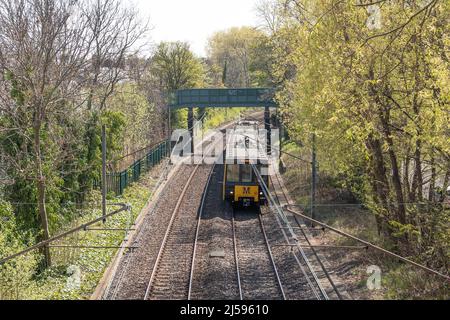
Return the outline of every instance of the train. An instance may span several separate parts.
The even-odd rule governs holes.
[[[260,132],[258,121],[239,121],[233,128],[232,134],[227,135],[224,168],[223,191],[223,200],[229,202],[235,208],[239,207],[243,208],[256,207],[267,204],[265,193],[261,184],[261,179],[267,187],[269,186],[268,171],[269,161],[264,144],[261,141],[262,132]],[[255,168],[260,173],[259,178],[254,170]]]

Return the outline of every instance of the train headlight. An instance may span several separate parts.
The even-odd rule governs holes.
[[[232,191],[230,191],[230,194],[234,194],[234,192]]]
[[[263,192],[258,193],[261,195],[263,195]]]

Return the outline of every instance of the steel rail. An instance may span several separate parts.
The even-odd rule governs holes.
[[[303,229],[300,229],[302,234],[303,234],[305,239],[306,239],[308,246],[313,253],[322,270],[327,278],[333,289],[338,297],[339,300],[343,300],[343,298],[338,289],[336,285],[332,279],[329,273],[319,257],[315,248],[323,248],[328,247],[326,248],[330,248],[333,246],[313,246],[309,240],[308,237]],[[294,218],[298,226],[301,227],[301,226],[300,222],[296,219],[298,218],[294,216]],[[344,248],[342,245],[339,249]],[[345,248],[349,250],[349,247]],[[336,248],[338,247],[333,247]],[[354,249],[356,248],[351,248]],[[362,248],[357,248],[360,249]]]
[[[171,162],[168,161],[161,175],[153,189],[152,195],[147,202],[146,207],[150,202],[155,192],[162,184],[165,178],[167,181],[167,176],[169,171],[172,166]],[[125,274],[129,264],[132,258],[126,260],[125,265],[120,272],[118,281],[115,287],[112,296],[112,300],[116,297],[123,280]],[[103,296],[108,296],[113,281],[115,276],[112,276],[107,287]],[[158,199],[155,204],[149,209],[151,215],[159,205]],[[134,236],[136,238],[142,232],[142,228],[139,228]],[[224,125],[223,128],[229,127],[234,121]],[[173,155],[174,150],[170,150],[170,155]],[[155,146],[163,142],[158,143],[153,145]],[[206,141],[203,139],[202,143]]]
[[[113,295],[113,299],[115,298],[118,292],[119,288],[121,284],[126,271],[125,271],[129,264],[131,259],[128,259],[125,264],[125,266],[121,271],[119,277],[118,283],[114,289]],[[162,184],[162,180],[167,178],[167,176],[169,169],[172,165],[170,161],[169,160],[163,171],[154,189],[155,191]],[[150,209],[150,213],[153,213],[159,205],[159,201],[155,201],[157,202],[154,204],[153,208]],[[139,230],[137,230],[137,234],[134,236],[136,237],[142,232],[142,228],[139,228]],[[232,124],[234,122],[224,125],[224,128],[226,128]],[[106,292],[109,292],[110,287],[112,284],[111,281]],[[172,156],[174,152],[174,150],[170,150],[170,156]],[[148,204],[150,202],[151,198],[150,197],[147,203]],[[204,143],[206,139],[203,139],[202,143]],[[152,192],[153,196],[154,192]],[[112,277],[113,281],[114,277]]]
[[[58,235],[29,247],[26,249],[14,254],[4,258],[0,259],[0,266],[6,262],[23,255],[37,249],[47,246],[51,243],[55,241],[82,230],[86,230],[90,226],[102,221],[107,218],[111,217],[121,212],[130,210],[130,204],[118,203],[117,205],[123,207],[110,213],[106,215],[79,226],[75,228],[68,231],[62,233]]]
[[[450,282],[450,277],[435,270],[418,263],[387,250],[378,246],[337,229],[317,220],[311,218],[303,214],[293,210],[289,209],[289,205],[285,206],[285,208],[287,211],[302,218],[319,225],[334,232],[338,234],[354,240],[363,244],[370,248],[372,248],[378,251],[407,263],[415,266],[423,270],[443,278]]]
[[[170,221],[165,233],[163,240],[158,253],[157,258],[154,265],[150,279],[148,283],[146,291],[144,296],[144,300],[148,300],[153,283],[156,276],[157,271],[160,262],[162,258],[169,235],[172,229],[173,224],[180,208],[185,195],[190,184],[192,180],[200,165],[196,165],[189,177],[179,197],[176,205],[172,213]]]
[[[192,257],[190,275],[189,279],[188,300],[191,300],[192,288],[193,279],[194,275],[195,260],[197,251],[198,238],[199,234],[202,215],[204,208],[205,200],[206,202],[207,193],[214,170],[216,166],[216,164],[215,163],[212,169],[209,174],[207,182],[205,186],[201,201],[201,203],[198,214],[198,217],[195,236],[193,253]]]
[[[191,268],[189,282],[188,296],[188,300],[191,300],[192,288],[192,284],[193,280],[195,263],[195,259],[197,251],[198,236],[200,231],[200,226],[205,200],[206,202],[207,190],[208,190],[213,173],[216,167],[216,163],[214,163],[213,167],[209,173],[207,182],[205,186],[201,201],[201,205],[199,209],[198,218],[194,243],[194,247],[192,259],[191,264]],[[210,146],[211,150],[213,146]]]
[[[275,208],[278,213],[278,216],[281,217],[284,222],[289,229],[291,235],[294,240],[301,255],[303,260],[307,266],[311,273],[324,299],[329,300],[328,296],[326,292],[321,285],[318,278],[313,269],[303,249],[299,243],[298,244],[298,239],[296,233],[292,229],[292,227],[289,222],[282,208],[277,205],[269,189],[264,181],[261,176],[258,170],[254,164],[251,165],[255,174],[269,203],[271,203],[271,206]],[[296,255],[295,254],[295,258],[298,259]]]
[[[144,207],[145,209],[149,205],[154,196],[158,189],[163,183],[163,182],[167,177],[169,171],[172,166],[170,162],[171,161],[167,161],[157,182],[152,189],[151,194]],[[111,300],[115,300],[120,289],[122,284],[123,278],[129,265],[132,258],[126,259],[124,266],[119,272],[119,276],[117,281],[117,285],[114,288],[113,292],[111,296]],[[102,297],[108,297],[110,290],[116,276],[117,269],[115,270],[112,275],[110,279]],[[149,209],[149,215],[153,214],[153,213],[159,205],[158,198],[157,200]],[[134,239],[137,239],[140,235],[143,229],[142,226],[136,230],[137,232],[133,236]]]
[[[272,266],[276,275],[277,281],[278,284],[283,297],[283,300],[286,300],[286,297],[277,268],[274,259],[270,246],[262,219],[260,214],[258,214],[258,218],[260,223],[260,225],[265,241],[266,246],[268,251]]]
[[[298,226],[308,245],[305,247],[309,247],[313,253],[315,257],[321,268],[338,297],[338,299],[342,300],[343,298],[334,282],[331,277],[318,255],[314,247],[319,247],[317,246],[312,246],[310,241],[306,233],[303,229],[296,216],[294,216],[294,218]],[[287,194],[282,185],[280,177],[279,177],[277,172],[276,171],[275,176],[275,177],[281,190],[283,196],[288,204],[290,203],[289,198]],[[279,197],[277,191],[278,190],[275,190],[275,194],[279,202]],[[271,176],[271,180],[273,181],[273,179]]]
[[[330,299],[329,298],[326,292],[323,288],[304,251],[299,241],[295,232],[283,210],[276,202],[272,196],[268,187],[262,178],[258,170],[254,164],[252,164],[252,168],[254,172],[271,207],[275,209],[278,214],[276,217],[277,222],[288,244],[290,243],[288,238],[286,234],[280,221],[280,217],[287,227],[301,255],[303,260],[308,268],[316,283],[322,297],[326,300]],[[296,254],[292,252],[294,257],[298,264],[300,268],[316,298],[320,300],[320,297],[310,278],[303,267],[299,259]],[[278,200],[278,195],[276,194]]]
[[[243,296],[241,282],[239,267],[238,254],[237,247],[236,232],[235,228],[234,211],[231,218],[232,224],[233,240],[234,252],[235,262],[237,277],[238,288],[239,292],[240,300],[243,300]]]
[[[301,263],[298,257],[295,252],[291,251],[291,252],[307,282],[313,293],[318,300],[320,300],[320,296],[313,284],[305,269]],[[287,235],[286,234],[278,216],[275,216],[275,217],[285,239],[288,244],[282,246],[298,247],[298,244],[297,240],[295,244],[291,244]]]
[[[144,300],[148,300],[154,280],[155,279],[158,267],[163,255],[169,235],[172,229],[173,224],[180,208],[185,195],[190,184],[197,171],[201,164],[201,163],[196,165],[189,177],[179,197],[176,205],[172,213],[170,221],[165,233],[163,240],[158,253],[157,258],[153,267],[152,273],[149,281],[147,287],[144,297]],[[212,147],[216,144],[212,144],[208,150],[208,151],[212,149]],[[206,158],[204,155],[202,159]],[[204,153],[207,154],[207,152]]]

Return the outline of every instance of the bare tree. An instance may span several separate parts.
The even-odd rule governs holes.
[[[43,240],[49,239],[50,234],[46,202],[48,182],[48,171],[57,170],[58,159],[48,151],[43,138],[61,118],[70,117],[75,111],[84,106],[100,111],[105,108],[107,99],[114,91],[116,84],[121,80],[122,70],[127,55],[146,29],[139,21],[135,10],[124,8],[119,0],[88,0],[84,1],[48,0],[0,0],[0,71],[4,78],[0,85],[0,111],[4,116],[0,121],[0,131],[4,140],[3,146],[7,164],[26,181],[32,181],[35,185]],[[50,251],[47,246],[44,251],[46,264],[51,265]],[[64,156],[59,152],[58,157]]]
[[[38,209],[44,241],[50,237],[46,204],[46,180],[43,164],[44,158],[42,142],[42,130],[62,106],[62,102],[75,95],[79,90],[81,84],[75,81],[78,71],[82,68],[88,54],[91,42],[88,32],[86,16],[80,11],[77,3],[60,0],[21,0],[17,1],[1,0],[0,5],[0,68],[5,74],[6,81],[2,86],[3,91],[0,103],[0,109],[10,117],[15,125],[4,129],[10,131],[22,139],[20,154],[24,157],[31,153],[31,160],[19,162],[9,158],[10,162],[20,166],[18,171],[24,174],[27,178],[35,181],[37,193]],[[47,265],[51,264],[49,248],[47,246],[44,251]]]
[[[256,6],[256,11],[257,15],[261,21],[262,25],[262,28],[273,34],[277,31],[280,26],[281,22],[280,11],[280,5],[278,1],[274,0],[259,0]]]
[[[90,92],[88,103],[88,110],[101,110],[105,109],[107,100],[114,91],[116,85],[126,77],[125,69],[127,56],[135,54],[139,51],[139,47],[134,47],[137,43],[145,34],[148,30],[148,23],[142,23],[138,17],[138,13],[135,9],[124,7],[121,1],[115,0],[90,0],[90,4],[84,13],[89,17],[88,26],[93,38],[92,54],[89,69],[87,73],[89,74]]]

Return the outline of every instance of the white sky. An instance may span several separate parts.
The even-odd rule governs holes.
[[[185,41],[189,42],[193,51],[200,56],[206,56],[205,49],[208,38],[216,31],[227,29],[234,26],[257,26],[257,19],[255,8],[257,0],[135,0],[133,1],[138,7],[142,18],[150,18],[150,23],[153,29],[150,33],[151,40],[156,43],[162,41]]]

